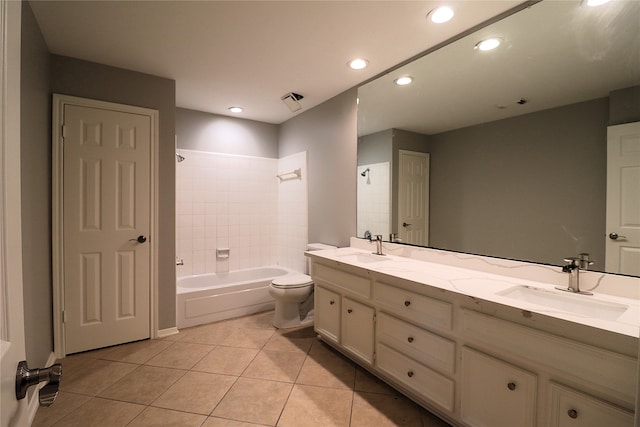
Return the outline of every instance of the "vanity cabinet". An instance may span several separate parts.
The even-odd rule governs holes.
[[[316,284],[314,294],[314,322],[316,331],[326,338],[334,342],[339,342],[340,324],[340,317],[341,295],[322,286]]]
[[[633,425],[633,414],[609,403],[577,391],[557,383],[551,381],[550,386],[550,417],[548,425],[554,427],[630,427]]]
[[[374,354],[374,327],[375,311],[373,308],[358,302],[348,297],[343,297],[342,306],[342,343],[343,347],[368,363],[372,365]]]
[[[469,426],[504,427],[518,426],[523,427],[531,427],[535,425],[536,398],[537,379],[536,375],[523,369],[467,347],[462,347],[461,398],[461,417]]]

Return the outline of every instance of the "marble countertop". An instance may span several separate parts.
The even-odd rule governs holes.
[[[591,295],[579,295],[558,290],[552,284],[479,271],[392,255],[375,255],[369,251],[351,247],[307,252],[306,256],[320,260],[328,260],[349,266],[356,267],[456,293],[592,327],[637,338],[640,336],[640,300],[621,297],[595,292]],[[573,307],[567,310],[551,307],[545,304],[544,298],[552,298],[552,303],[556,303],[555,297],[568,307]],[[522,297],[518,298],[517,294],[526,293],[531,290],[534,298]],[[605,310],[600,314],[599,306],[606,309],[613,307],[621,312]],[[535,296],[543,296],[542,301]],[[587,308],[581,313],[581,307]]]

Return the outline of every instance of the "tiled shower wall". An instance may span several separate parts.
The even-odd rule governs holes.
[[[385,240],[389,238],[391,221],[390,198],[391,189],[390,186],[390,168],[388,162],[357,166],[357,237],[363,237],[366,231],[370,231],[372,235],[382,235]],[[367,168],[369,170],[364,177],[361,175]]]
[[[279,195],[281,188],[277,177],[278,159],[211,153],[187,150],[179,150],[185,160],[177,164],[176,172],[177,258],[185,264],[177,267],[178,277],[279,264],[287,266],[296,265],[295,260],[288,260],[289,253],[302,260],[304,247],[297,253],[282,242],[279,223],[290,222],[279,219]],[[298,228],[296,235],[304,237],[306,247],[307,234],[306,223],[306,179],[303,198],[299,193],[295,197],[304,200],[304,230]],[[284,212],[286,218],[291,212]]]

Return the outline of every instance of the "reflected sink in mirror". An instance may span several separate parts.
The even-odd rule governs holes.
[[[527,286],[516,286],[499,292],[495,294],[516,300],[546,307],[546,308],[565,312],[581,316],[606,320],[617,320],[628,308],[628,306],[611,302],[594,299],[594,296],[580,295],[576,295],[560,291],[558,292]]]
[[[338,255],[338,258],[346,262],[355,263],[372,263],[385,261],[390,260],[386,256],[366,253],[349,253],[342,255]]]

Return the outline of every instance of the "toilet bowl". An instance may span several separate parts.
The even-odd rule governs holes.
[[[273,325],[278,328],[289,328],[305,326],[313,322],[313,318],[308,315],[308,309],[307,313],[301,312],[301,305],[311,298],[313,293],[314,285],[310,276],[302,274],[289,274],[273,280],[269,287],[269,293],[275,300],[275,311]]]
[[[314,303],[313,296],[314,284],[310,276],[304,274],[294,273],[274,279],[269,286],[269,293],[275,301],[275,309],[273,325],[278,328],[292,328],[306,326],[313,323],[313,313]],[[334,249],[337,247],[320,243],[310,243],[307,247],[308,251],[328,249]]]

